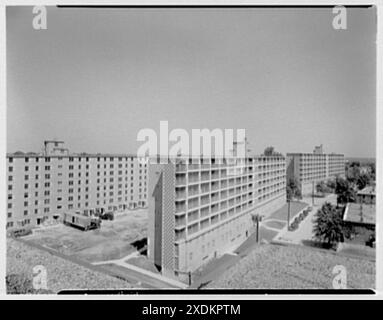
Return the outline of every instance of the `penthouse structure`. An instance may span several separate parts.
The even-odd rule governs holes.
[[[147,165],[143,163],[134,155],[120,154],[70,154],[68,149],[64,148],[62,141],[44,141],[44,150],[41,154],[16,152],[6,155],[7,177],[7,228],[20,228],[33,227],[40,224],[49,219],[59,219],[64,212],[73,212],[78,211],[89,213],[133,209],[147,206],[147,193],[148,189],[147,182],[148,170]]]
[[[315,147],[315,148],[313,153],[287,153],[286,160],[287,158],[287,180],[294,178],[299,183],[302,193],[303,194],[307,194],[312,192],[315,187],[315,184],[321,181],[325,181],[340,176],[345,177],[345,160],[343,154],[337,154],[333,153],[329,154],[324,154],[322,145]]]
[[[165,276],[187,280],[189,272],[193,272],[213,258],[235,249],[247,239],[255,229],[252,215],[268,215],[285,204],[286,200],[286,171],[285,158],[281,156],[246,156],[245,159],[234,161],[228,158],[224,159],[204,158],[196,159],[186,158],[169,161],[165,164],[150,164],[149,169],[149,215],[148,238],[148,257],[161,271]]]

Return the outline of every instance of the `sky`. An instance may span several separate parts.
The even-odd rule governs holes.
[[[44,140],[56,138],[65,141],[67,147],[74,152],[135,153],[142,142],[136,141],[139,130],[150,127],[159,133],[159,121],[169,121],[169,129],[182,128],[191,133],[192,129],[245,129],[252,153],[261,153],[268,145],[280,152],[312,152],[315,145],[323,144],[325,152],[343,153],[350,157],[375,157],[376,121],[376,8],[347,8],[347,30],[336,30],[331,26],[334,15],[331,8],[189,8],[157,9],[153,8],[97,9],[47,7],[47,30],[34,30],[32,26],[32,7],[7,7],[6,15],[7,93],[7,152],[22,151],[40,151]]]

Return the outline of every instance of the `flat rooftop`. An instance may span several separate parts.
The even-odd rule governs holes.
[[[376,216],[376,206],[372,204],[366,204],[348,203],[346,207],[343,220],[349,222],[364,224],[375,224]]]
[[[374,195],[376,194],[375,187],[371,186],[368,186],[363,189],[357,192],[359,193],[356,194],[361,195]]]

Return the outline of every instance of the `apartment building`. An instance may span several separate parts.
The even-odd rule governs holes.
[[[298,182],[301,188],[302,194],[307,194],[312,193],[315,184],[321,181],[325,181],[340,176],[345,177],[345,160],[343,154],[337,154],[333,153],[329,154],[324,154],[322,145],[315,148],[313,153],[287,153],[286,160],[287,158],[287,179],[295,178]]]
[[[147,182],[148,170],[147,165],[142,163],[134,155],[120,154],[70,154],[68,149],[63,148],[63,141],[44,141],[44,150],[41,154],[16,152],[6,156],[7,176],[7,228],[33,227],[40,224],[49,219],[59,219],[64,212],[72,212],[79,211],[87,213],[133,209],[147,206],[147,193],[148,189]]]
[[[284,205],[286,201],[286,169],[285,158],[281,156],[254,156],[233,162],[233,159],[174,159],[165,164],[150,164],[149,169],[149,215],[148,238],[148,256],[165,276],[186,280],[189,272],[194,272],[213,258],[235,249],[247,239],[255,229],[252,216],[257,214],[266,216]]]

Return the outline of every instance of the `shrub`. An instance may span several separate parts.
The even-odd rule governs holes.
[[[27,276],[23,274],[9,274],[11,275],[6,275],[6,282],[7,294],[30,294],[34,292],[34,291],[31,280],[27,278]]]
[[[344,236],[344,228],[342,216],[342,211],[331,204],[326,202],[322,207],[316,214],[316,219],[314,227],[314,231],[315,235],[318,240],[323,241],[332,246],[339,242],[343,242]]]

